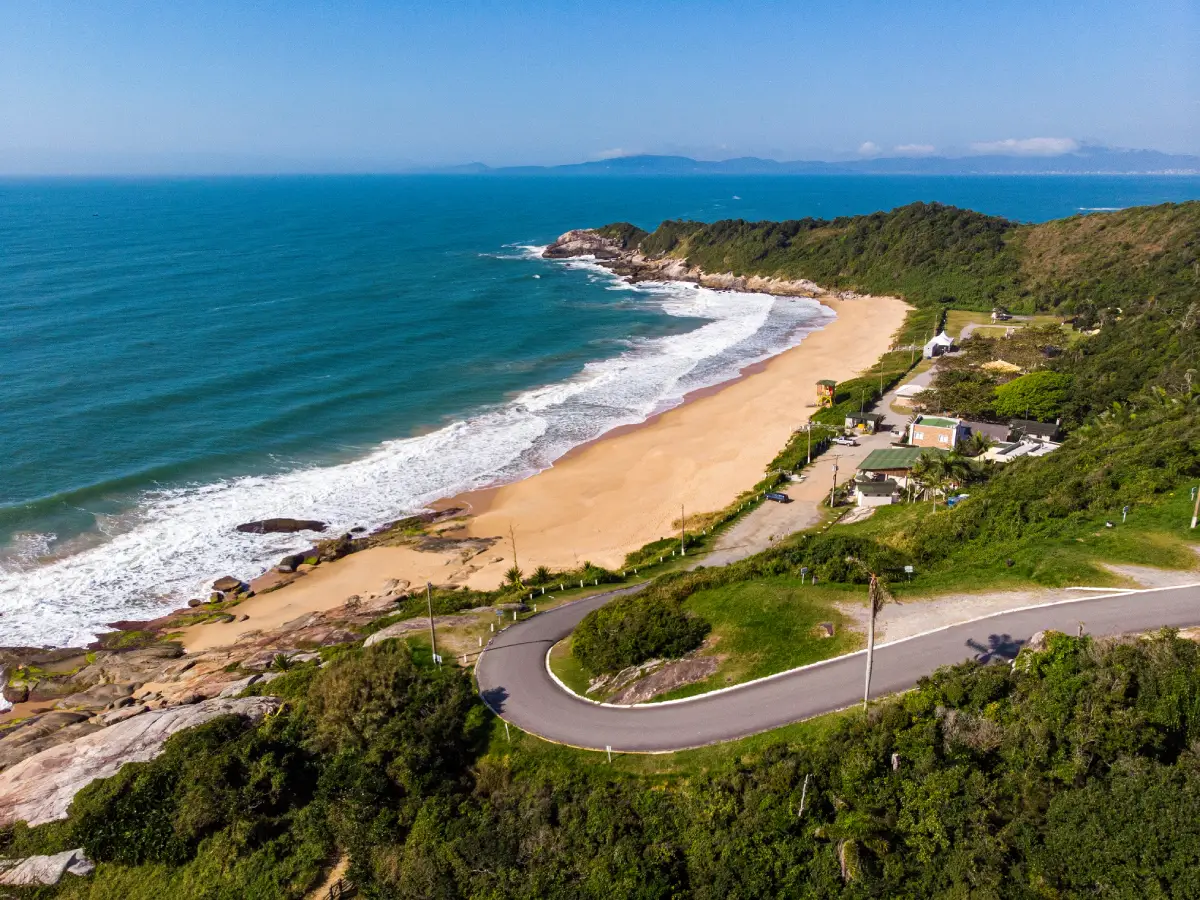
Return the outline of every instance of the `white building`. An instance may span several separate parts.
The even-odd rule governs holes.
[[[929,358],[939,356],[953,349],[954,345],[953,341],[944,330],[929,341],[923,348],[923,358]]]

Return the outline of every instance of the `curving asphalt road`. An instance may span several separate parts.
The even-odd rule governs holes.
[[[585,700],[563,689],[548,672],[546,660],[550,647],[568,635],[587,613],[621,594],[637,592],[638,586],[580,600],[545,612],[510,627],[495,636],[478,660],[475,673],[482,698],[496,713],[525,731],[555,742],[583,748],[629,752],[670,752],[738,738],[850,706],[862,700],[865,650],[688,700],[629,707],[610,706]],[[1180,587],[1112,594],[1005,612],[876,647],[872,687],[873,698],[905,690],[940,666],[972,659],[1010,659],[1038,631],[1052,629],[1074,634],[1082,620],[1088,634],[1099,636],[1200,624],[1200,584]]]

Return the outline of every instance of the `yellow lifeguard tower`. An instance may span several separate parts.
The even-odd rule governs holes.
[[[817,382],[817,404],[818,408],[826,408],[833,405],[837,383],[836,381],[826,379]]]

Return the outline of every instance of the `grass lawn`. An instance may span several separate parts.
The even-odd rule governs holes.
[[[713,628],[705,653],[725,657],[716,673],[707,680],[683,687],[657,699],[677,699],[752,680],[856,650],[863,646],[864,636],[851,630],[852,620],[836,610],[836,603],[861,601],[865,596],[864,590],[848,587],[801,584],[799,577],[778,576],[739,583],[696,593],[685,601],[685,606],[710,622]],[[819,637],[815,628],[825,621],[835,625],[834,638]]]
[[[891,585],[898,596],[925,596],[948,592],[973,592],[1033,587],[1100,586],[1123,586],[1122,578],[1103,567],[1103,563],[1143,565],[1176,570],[1196,569],[1200,559],[1193,548],[1200,542],[1200,533],[1189,531],[1192,502],[1186,487],[1158,502],[1132,508],[1126,522],[1122,524],[1120,509],[1100,515],[1054,522],[1041,539],[1020,545],[1001,544],[990,548],[986,557],[980,556],[977,548],[967,548],[949,556],[932,571],[917,570],[911,581],[898,580]],[[957,512],[928,502],[881,507],[865,521],[838,527],[895,544],[909,522],[927,515],[952,516]],[[1113,521],[1114,527],[1109,529],[1104,522]]]
[[[569,689],[581,696],[585,696],[591,679],[581,664],[571,651],[571,638],[569,637],[553,646],[550,655],[549,664],[552,671]]]

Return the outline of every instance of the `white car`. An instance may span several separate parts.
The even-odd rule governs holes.
[[[852,438],[843,436],[837,436],[832,439],[833,443],[844,446],[858,446],[857,441]]]

